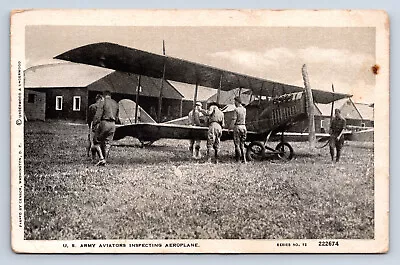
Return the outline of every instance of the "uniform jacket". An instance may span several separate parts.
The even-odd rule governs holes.
[[[191,110],[188,115],[188,117],[190,125],[202,126],[201,125],[200,116],[202,115],[199,110],[194,109],[196,110]]]
[[[87,125],[88,123],[89,127],[92,122],[96,113],[97,108],[99,101],[95,103],[90,105],[88,109],[87,116]]]
[[[96,113],[93,120],[94,125],[98,124],[102,120],[118,122],[119,120],[119,107],[117,102],[109,97],[106,96],[103,101],[100,102],[97,108]]]
[[[223,128],[225,124],[224,117],[224,116],[223,112],[216,106],[214,105],[210,107],[208,111],[207,110],[203,110],[202,113],[208,116],[209,116],[209,124],[213,123],[211,122],[216,122],[220,124]]]
[[[238,108],[237,106],[236,109],[234,111],[232,122],[233,125],[245,125],[246,119],[246,110],[241,104]]]
[[[330,134],[334,136],[339,136],[342,131],[346,126],[346,120],[344,118],[340,117],[336,117],[332,120],[330,128]]]

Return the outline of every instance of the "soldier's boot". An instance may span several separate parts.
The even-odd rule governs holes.
[[[241,146],[241,151],[242,161],[243,163],[247,163],[246,156],[244,150],[243,146],[242,148]]]
[[[211,163],[212,159],[211,158],[211,150],[209,149],[207,149],[207,162],[210,163]]]
[[[239,151],[235,149],[235,158],[236,162],[240,162],[240,152]]]
[[[94,147],[98,154],[100,159],[96,165],[97,166],[104,166],[106,162],[104,158],[102,150],[100,146],[98,145],[94,145]]]
[[[104,159],[106,159],[107,158],[105,145],[102,144],[100,145],[101,149]]]
[[[219,162],[218,150],[215,150],[215,163],[218,164]]]
[[[111,145],[109,144],[105,144],[104,149],[104,158],[107,159],[108,159],[111,147]]]
[[[196,159],[200,159],[201,158],[200,151],[200,146],[196,146],[195,148],[195,152],[194,157]]]
[[[97,159],[96,158],[96,155],[97,151],[94,145],[93,144],[90,148],[92,161],[93,160]]]
[[[192,158],[194,159],[198,158],[196,156],[196,149],[195,148],[191,148]]]
[[[90,132],[88,135],[88,144],[86,148],[87,156],[88,157],[90,157],[90,152],[92,148],[90,137],[91,137]],[[93,150],[92,153],[93,155]]]
[[[330,148],[330,150],[331,160],[334,161],[334,157],[335,157],[334,153],[334,149],[332,148]]]
[[[336,161],[337,162],[339,162],[340,156],[340,150],[337,150]]]

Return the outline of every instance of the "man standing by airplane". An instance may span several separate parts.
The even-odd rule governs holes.
[[[209,127],[207,137],[207,162],[211,162],[211,155],[212,149],[214,149],[215,159],[215,163],[218,163],[218,159],[219,159],[218,155],[220,142],[220,139],[222,135],[222,127],[224,127],[224,115],[222,111],[218,107],[218,103],[212,102],[210,105],[208,110],[200,109],[200,112],[209,117],[208,122],[209,120]]]
[[[200,117],[200,115],[202,115],[200,111],[202,105],[201,102],[196,102],[195,107],[194,109],[189,112],[188,117],[190,125],[195,126],[201,126]],[[201,157],[200,150],[200,146],[201,140],[195,139],[190,139],[190,144],[189,149],[192,154],[192,157],[196,159],[200,159]]]
[[[97,151],[94,147],[93,142],[94,134],[96,129],[93,125],[93,119],[96,113],[97,107],[102,100],[103,100],[103,96],[101,94],[97,94],[95,98],[96,102],[90,105],[88,109],[87,116],[87,123],[89,128],[88,137],[87,156],[90,156],[90,151],[92,155],[92,159],[95,159],[96,151]]]
[[[110,91],[104,91],[104,100],[99,103],[96,113],[94,117],[93,122],[94,126],[97,126],[95,133],[94,142],[95,147],[101,149],[101,156],[99,161],[96,165],[105,166],[108,155],[114,135],[115,131],[115,124],[118,120],[119,111],[118,104],[115,100],[112,99]]]
[[[248,162],[246,160],[245,149],[244,145],[247,135],[247,131],[245,123],[246,119],[246,109],[243,107],[242,102],[240,97],[238,96],[239,97],[235,97],[235,108],[232,121],[230,128],[232,129],[233,127],[233,139],[235,147],[235,157],[237,162],[239,162],[242,158],[242,162],[244,163]]]
[[[330,153],[332,161],[334,161],[339,162],[342,146],[343,148],[344,140],[343,133],[346,126],[346,121],[341,115],[341,113],[339,109],[335,109],[335,116],[332,120],[330,127],[330,136],[329,143]],[[336,150],[336,160],[334,160],[335,156],[335,148]]]

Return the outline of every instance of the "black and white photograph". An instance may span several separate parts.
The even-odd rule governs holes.
[[[375,10],[287,10],[283,11],[261,10],[21,10],[11,14],[11,191],[12,247],[15,252],[42,253],[385,253],[389,247],[389,21],[386,12]]]

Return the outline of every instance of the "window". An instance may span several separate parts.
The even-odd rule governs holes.
[[[62,110],[63,101],[63,97],[61,96],[56,96],[56,104],[55,109],[58,110]]]
[[[167,112],[167,116],[170,117],[171,115],[171,107],[172,106],[168,105]]]
[[[321,120],[320,123],[320,129],[324,128],[324,120]]]
[[[73,99],[73,111],[80,111],[81,101],[81,97],[79,96],[74,96]]]
[[[320,132],[323,133],[327,133],[325,132],[329,129],[326,127],[329,127],[329,121],[325,120],[321,120],[320,123]]]
[[[28,96],[28,103],[34,103],[35,101],[35,94],[29,93]]]

